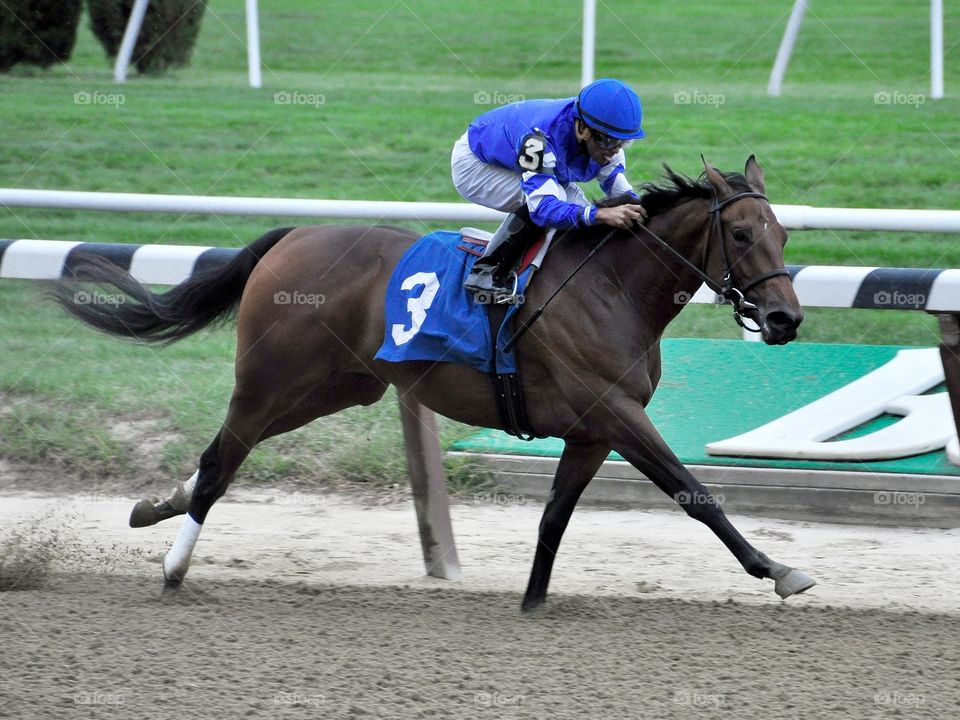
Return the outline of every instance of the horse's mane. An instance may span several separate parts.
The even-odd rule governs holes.
[[[675,172],[668,164],[663,163],[664,174],[661,183],[648,182],[641,185],[642,195],[638,198],[629,194],[599,200],[595,202],[597,207],[612,207],[627,204],[641,204],[647,213],[648,219],[667,211],[687,201],[698,199],[711,199],[714,195],[713,187],[703,174],[696,179]],[[595,225],[588,228],[574,228],[566,230],[563,235],[576,236],[590,242],[596,242],[597,238],[610,232],[611,228],[604,225]],[[720,172],[733,190],[740,192],[754,191],[742,173],[732,172]]]
[[[713,188],[703,174],[696,180],[675,172],[668,164],[664,163],[664,179],[662,183],[648,182],[641,186],[643,193],[638,200],[628,195],[602,200],[596,204],[600,207],[608,207],[631,203],[641,204],[650,218],[687,201],[697,199],[709,199],[713,197]],[[748,192],[752,190],[745,177],[738,172],[721,173],[733,190]]]

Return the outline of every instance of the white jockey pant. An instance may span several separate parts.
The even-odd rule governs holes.
[[[462,197],[477,204],[504,212],[511,213],[520,208],[525,201],[521,186],[521,172],[510,170],[497,165],[485,163],[476,156],[470,148],[467,133],[464,133],[453,147],[451,158],[451,170],[454,186]],[[590,204],[580,187],[573,182],[562,186],[566,194],[566,201],[585,206]],[[533,263],[539,267],[555,232],[555,228],[549,228],[544,246]],[[495,246],[491,243],[486,248],[485,255],[494,250]]]

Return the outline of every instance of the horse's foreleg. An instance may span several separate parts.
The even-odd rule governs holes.
[[[627,432],[622,432],[614,448],[626,459],[680,505],[689,516],[703,523],[710,528],[739,561],[747,573],[761,579],[769,578],[775,580],[775,591],[782,598],[805,591],[816,584],[815,580],[797,570],[773,561],[752,546],[731,523],[715,498],[684,466],[666,444],[645,413],[641,410],[631,413],[624,421]]]
[[[532,609],[544,603],[554,561],[561,539],[580,496],[608,455],[610,449],[601,445],[579,445],[568,442],[563,451],[539,528],[538,543],[528,586],[522,605],[523,611]]]

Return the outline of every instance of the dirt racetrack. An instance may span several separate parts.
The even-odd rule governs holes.
[[[465,580],[454,584],[422,577],[412,509],[404,503],[380,507],[340,497],[286,500],[241,492],[212,511],[187,582],[178,591],[163,590],[156,561],[176,531],[177,521],[137,532],[124,527],[129,499],[79,497],[69,501],[80,543],[37,589],[0,593],[0,717],[223,718],[263,717],[370,718],[838,718],[960,718],[960,624],[957,612],[957,531],[856,528],[736,517],[735,522],[767,552],[812,573],[822,582],[807,595],[780,602],[770,587],[741,573],[719,543],[680,514],[579,508],[560,558],[548,607],[529,616],[518,611],[539,510],[514,498],[514,505],[472,504],[453,507]],[[21,527],[52,500],[8,493],[0,497],[0,528]],[[107,567],[96,559],[112,552],[119,559]]]

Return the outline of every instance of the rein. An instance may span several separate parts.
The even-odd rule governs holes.
[[[782,267],[762,273],[743,283],[736,282],[733,270],[723,233],[722,220],[720,216],[722,210],[740,200],[747,198],[759,198],[767,200],[765,194],[757,192],[742,192],[721,202],[715,198],[709,211],[711,218],[711,234],[707,239],[705,253],[713,233],[718,236],[724,262],[723,285],[718,284],[702,270],[645,225],[640,228],[690,270],[715,293],[731,304],[735,321],[745,330],[756,333],[762,332],[760,328],[754,329],[747,326],[743,320],[743,314],[757,309],[756,305],[746,299],[744,294],[752,288],[771,278],[781,276],[789,276],[789,271]],[[582,268],[610,239],[616,232],[616,228],[605,235],[577,267],[572,271],[546,300],[541,304],[504,345],[503,352],[509,352],[542,314],[546,307],[552,300]]]
[[[521,326],[504,345],[503,352],[509,352],[515,345],[520,338],[528,331],[530,327],[542,314],[545,308],[549,303],[579,271],[610,239],[616,233],[616,229],[609,232],[598,242],[587,256],[580,263],[563,281],[554,291],[535,311]]]

